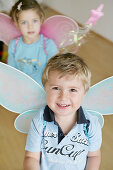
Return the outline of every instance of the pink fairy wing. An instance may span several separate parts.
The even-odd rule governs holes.
[[[11,40],[21,35],[21,33],[18,29],[14,24],[10,17],[8,15],[1,13],[0,14],[0,40],[3,41],[7,46],[9,44],[10,40]]]
[[[79,30],[78,24],[72,19],[68,17],[61,15],[56,15],[51,17],[50,17],[46,20],[45,21],[42,25],[41,29],[41,33],[45,35],[47,37],[53,39],[56,44],[58,47],[59,48],[64,47],[71,44],[75,41],[75,34],[77,34]]]

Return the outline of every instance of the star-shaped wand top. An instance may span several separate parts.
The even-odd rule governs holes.
[[[102,10],[104,6],[104,4],[100,4],[100,5],[96,10],[92,9],[94,10],[91,10],[91,15],[87,22],[85,23],[88,24],[92,24],[93,27],[101,16],[102,17],[104,14],[102,11]]]

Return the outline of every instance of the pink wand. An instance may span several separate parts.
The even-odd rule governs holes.
[[[100,4],[100,5],[96,10],[92,9],[94,10],[91,10],[91,15],[87,22],[85,23],[88,24],[92,24],[93,27],[101,16],[102,17],[104,14],[102,11],[102,10],[104,6],[104,4]]]

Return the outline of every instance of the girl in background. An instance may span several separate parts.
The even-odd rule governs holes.
[[[42,24],[44,20],[44,13],[40,6],[36,0],[19,0],[12,8],[10,14],[11,17],[14,22],[21,32],[22,36],[15,39],[11,40],[8,48],[8,64],[23,72],[27,74],[40,84],[42,87],[41,79],[42,73],[46,65],[49,58],[56,54],[57,54],[58,50],[56,45],[53,41],[53,40],[47,38],[42,34],[40,34],[41,23]]]

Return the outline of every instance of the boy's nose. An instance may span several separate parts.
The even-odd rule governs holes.
[[[63,100],[68,98],[69,96],[68,92],[65,90],[64,91],[60,91],[60,98]]]

